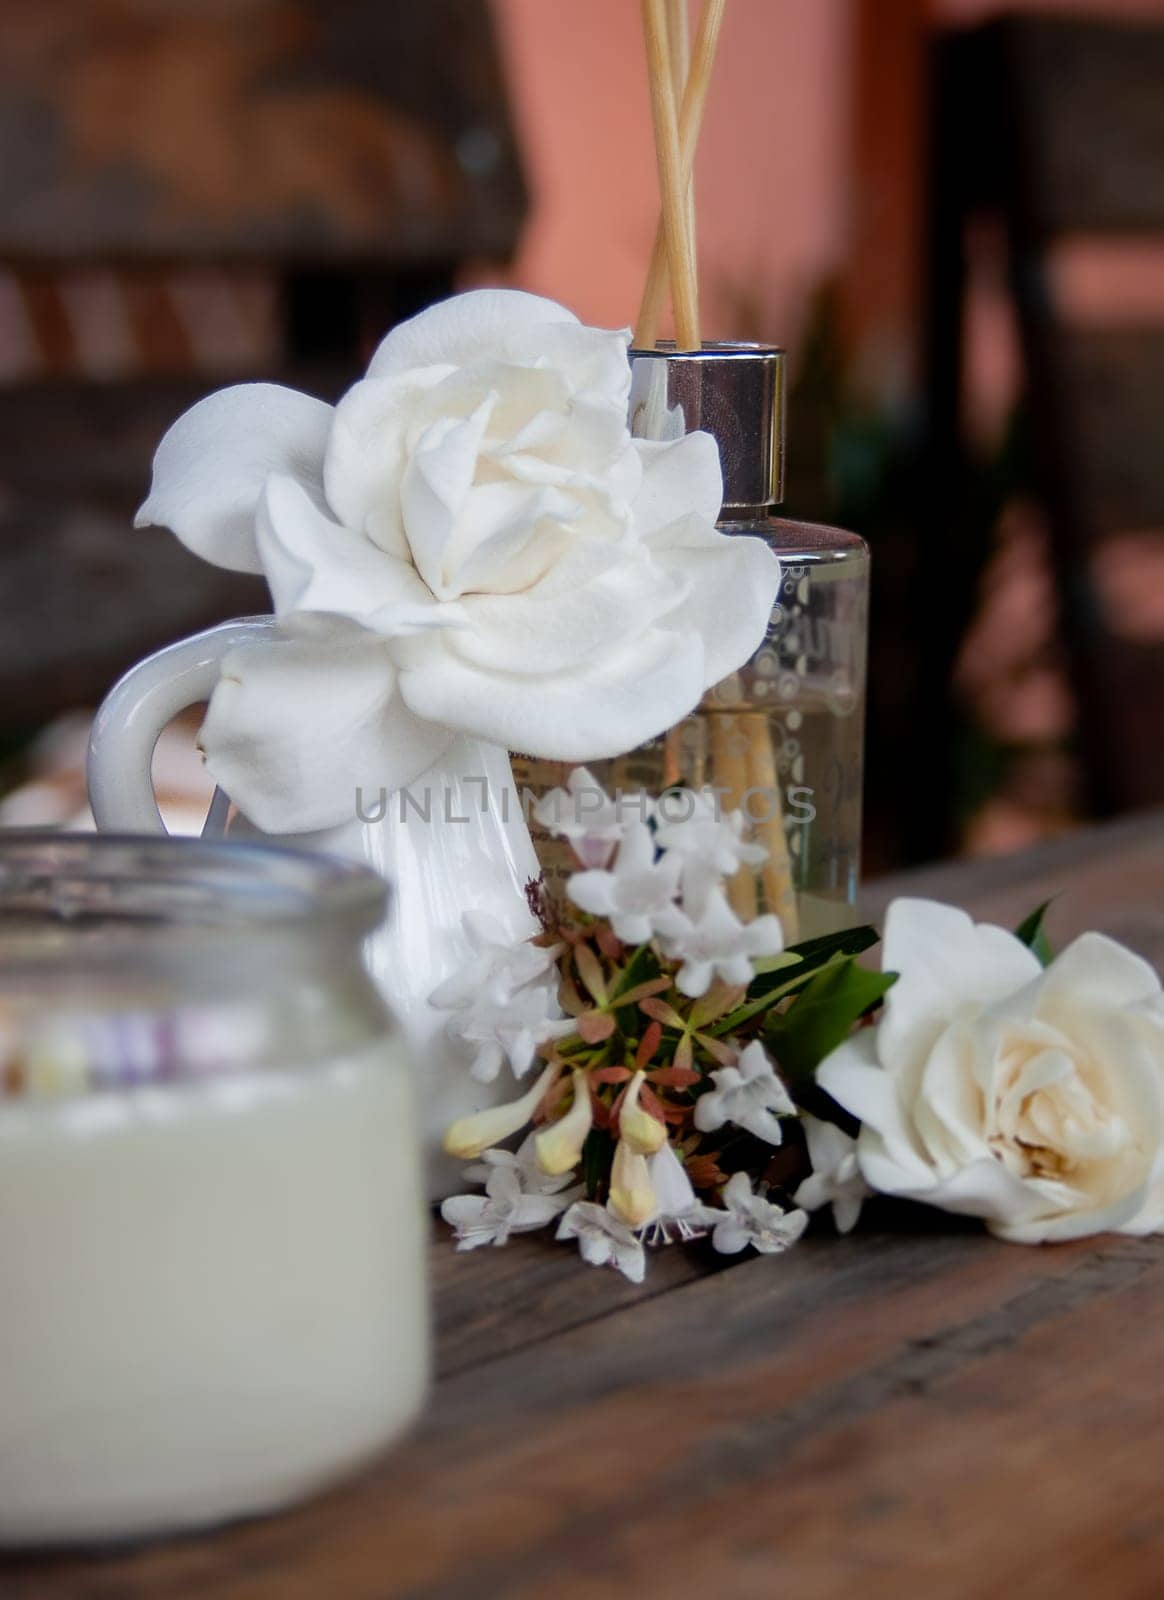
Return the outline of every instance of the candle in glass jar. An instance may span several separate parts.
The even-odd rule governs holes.
[[[232,930],[219,943],[233,958],[193,974],[205,951],[176,937],[177,966],[94,982],[90,951],[66,980],[61,956],[28,964],[21,998],[0,1007],[0,1544],[86,1542],[175,1532],[286,1506],[363,1463],[398,1435],[419,1412],[428,1379],[429,1339],[425,1270],[427,1228],[409,1067],[401,1043],[355,963],[313,957],[310,919],[298,932],[308,947],[296,962],[280,929],[283,960],[271,967],[246,947],[262,935]],[[0,840],[0,945],[3,941],[5,844]],[[213,846],[220,866],[246,848]],[[189,994],[177,976],[191,962]]]

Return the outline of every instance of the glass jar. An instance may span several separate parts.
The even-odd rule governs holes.
[[[660,737],[620,757],[586,763],[597,782],[613,800],[643,791],[660,803],[660,815],[682,821],[684,797],[667,795],[676,788],[711,789],[722,812],[742,810],[752,838],[768,851],[762,865],[742,867],[727,885],[732,906],[742,918],[770,911],[781,916],[787,944],[850,926],[855,917],[860,857],[869,553],[863,539],[842,530],[778,519],[771,509],[782,497],[784,445],[784,354],[773,347],[753,344],[710,344],[689,353],[666,345],[631,353],[630,431],[637,437],[667,441],[699,428],[712,433],[719,445],[724,484],[721,532],[763,538],[782,561],[780,584],[765,639],[748,663],[709,690],[694,713]],[[556,894],[576,864],[567,843],[535,823],[533,835],[549,888]],[[536,798],[565,785],[570,764],[515,759],[515,781]]]
[[[386,912],[386,886],[370,870],[278,848],[181,840],[8,833],[0,838],[0,1544],[91,1541],[179,1531],[285,1506],[375,1455],[419,1413],[430,1367],[424,1212],[409,1064],[378,992],[363,971],[361,945]]]

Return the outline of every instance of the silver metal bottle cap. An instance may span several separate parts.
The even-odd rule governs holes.
[[[654,349],[631,349],[630,429],[634,437],[668,442],[696,429],[710,432],[719,444],[724,484],[723,513],[767,507],[783,498],[785,387],[785,353],[776,347],[749,343],[705,343],[699,351],[679,351],[665,341]]]

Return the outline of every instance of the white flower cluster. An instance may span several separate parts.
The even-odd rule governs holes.
[[[677,789],[655,802],[641,795],[611,799],[584,767],[572,772],[568,790],[555,790],[545,797],[536,814],[545,827],[568,838],[581,861],[595,863],[567,880],[567,895],[582,911],[608,919],[618,939],[636,945],[658,937],[665,956],[682,963],[676,984],[689,997],[702,996],[717,977],[730,984],[746,984],[754,977],[752,960],[781,953],[785,944],[779,918],[768,913],[744,924],[729,905],[723,881],[744,866],[763,863],[767,850],[744,839],[745,819],[740,811],[724,815],[714,792]]]
[[[465,935],[473,953],[467,963],[429,995],[430,1005],[454,1013],[448,1025],[449,1036],[476,1048],[470,1074],[483,1084],[495,1081],[503,1061],[507,1059],[515,1077],[521,1078],[530,1070],[538,1045],[573,1032],[573,1022],[563,1017],[558,1001],[556,959],[561,947],[540,947],[527,942],[514,945],[500,924],[486,914],[468,911],[462,918]]]

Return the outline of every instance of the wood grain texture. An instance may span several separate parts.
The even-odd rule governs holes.
[[[721,1600],[849,1597],[972,1600],[1019,1592],[1028,1600],[1118,1594],[1122,1600],[1157,1600],[1164,1563],[1164,1518],[1157,1485],[1164,1458],[1164,1241],[1111,1237],[1045,1249],[1002,1245],[965,1223],[879,1202],[855,1238],[811,1237],[781,1259],[718,1260],[703,1246],[654,1258],[644,1287],[578,1266],[569,1251],[531,1236],[462,1258],[442,1239],[432,1249],[443,1375],[416,1436],[363,1478],[293,1514],[124,1554],[13,1558],[0,1566],[4,1600],[598,1600],[616,1593]],[[1133,933],[1140,948],[1160,959],[1164,813],[1070,839],[1009,863],[962,864],[904,878],[871,893],[940,892],[1010,921],[1051,883],[1069,890],[1056,913],[1060,937],[1085,923]]]

